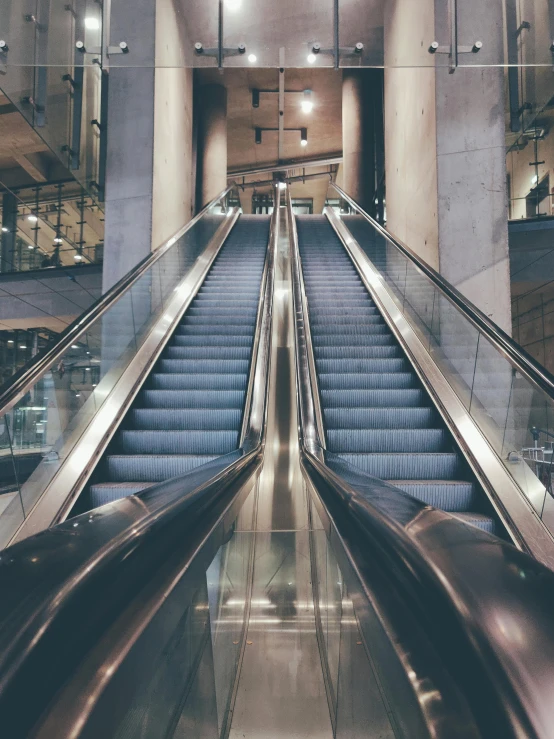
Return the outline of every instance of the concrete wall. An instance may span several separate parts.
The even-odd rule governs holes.
[[[428,46],[435,39],[445,45],[449,38],[445,4],[436,0],[414,3],[409,0],[390,0],[385,15],[385,101],[387,200],[387,221],[389,229],[418,253],[505,330],[511,331],[506,184],[504,150],[504,79],[502,70],[495,67],[466,67],[476,62],[474,55],[466,55],[454,74],[449,74],[447,56],[429,56]],[[499,58],[503,48],[501,6],[471,0],[459,8],[459,44],[484,38],[487,48],[478,62],[489,63]]]
[[[416,3],[411,0],[396,0],[385,3],[385,149],[387,200],[387,221],[389,229],[401,240],[405,242],[435,268],[439,268],[438,245],[435,91],[435,70],[433,61],[427,53],[429,33],[434,24],[433,0],[422,0]]]
[[[185,31],[181,14],[177,12],[174,0],[157,0],[156,13],[156,57],[154,119],[154,156],[152,218],[152,249],[156,249],[191,219],[194,209],[193,137],[193,70],[185,67]]]
[[[184,67],[185,30],[182,11],[174,0],[136,0],[130,13],[128,4],[113,4],[111,37],[127,39],[131,51],[128,55],[114,56],[110,69],[108,143],[106,179],[106,224],[104,259],[104,289],[108,288],[190,219],[192,212],[192,72]]]

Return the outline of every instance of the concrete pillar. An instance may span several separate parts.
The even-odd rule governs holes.
[[[342,102],[343,170],[344,190],[367,211],[372,210],[372,201],[375,190],[375,134],[371,86],[371,72],[365,70],[345,69],[343,73]]]
[[[484,46],[481,55],[464,54],[459,68],[450,75],[447,56],[431,57],[427,52],[431,39],[448,44],[449,26],[446,4],[432,0],[424,0],[416,4],[409,0],[391,0],[385,10],[385,83],[387,228],[404,241],[507,332],[511,331],[504,118],[504,77],[502,69],[491,65],[503,57],[502,4],[471,0],[459,5],[459,44],[466,45],[482,39]]]
[[[218,85],[207,85],[200,88],[199,95],[200,117],[198,162],[199,208],[203,207],[226,188],[227,180],[227,92],[224,86]]]
[[[2,222],[0,264],[0,272],[8,272],[13,270],[17,227],[17,199],[15,195],[7,191],[3,196],[2,201]]]

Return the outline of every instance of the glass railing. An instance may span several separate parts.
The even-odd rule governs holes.
[[[554,378],[457,291],[403,245],[370,218],[341,190],[331,185],[327,196],[331,203],[341,196],[340,206],[333,209],[369,259],[393,300],[424,346],[489,444],[549,530],[554,534],[554,502],[552,486],[554,415]]]
[[[227,206],[233,190],[229,191],[214,201],[188,226],[137,267],[66,330],[52,349],[38,355],[0,390],[0,546],[5,546],[54,477],[84,431],[104,404],[154,326],[159,320],[179,286],[191,272],[220,228],[225,229],[235,211]]]

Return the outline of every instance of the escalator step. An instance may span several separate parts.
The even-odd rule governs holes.
[[[479,507],[478,492],[475,483],[471,482],[451,480],[437,480],[424,482],[396,480],[390,482],[414,497],[429,505],[451,512],[471,511]]]
[[[328,407],[324,408],[324,416],[327,429],[422,429],[436,427],[438,420],[438,415],[432,407],[409,407],[393,408],[389,407],[375,408],[332,408]]]
[[[401,452],[414,453],[419,452],[426,453],[447,451],[449,439],[445,429],[428,429],[351,429],[335,430],[329,429],[327,433],[328,447],[329,451],[337,453],[376,453],[385,452],[396,453]]]
[[[179,409],[208,408],[235,409],[241,409],[244,401],[244,392],[232,390],[209,390],[153,390],[147,389],[140,393],[139,398],[142,407],[159,408],[175,408]]]
[[[319,383],[321,390],[388,389],[401,389],[416,388],[419,383],[416,375],[412,372],[380,373],[375,372],[373,373],[345,373],[341,374],[331,373],[323,373],[319,374]]]
[[[109,455],[106,459],[108,474],[111,482],[147,482],[151,484],[164,481],[186,473],[216,458],[219,455]]]
[[[171,390],[245,390],[247,383],[247,374],[230,373],[224,374],[214,374],[202,373],[204,374],[153,373],[150,377],[151,389]]]
[[[230,452],[238,447],[238,435],[237,431],[208,430],[210,431],[188,430],[165,430],[124,430],[118,433],[116,441],[121,453],[133,455],[149,454],[154,455],[171,455],[175,454],[196,455],[222,455]]]
[[[136,429],[157,430],[199,430],[203,431],[234,430],[238,429],[241,423],[242,413],[241,409],[202,409],[180,410],[161,408],[135,408],[130,411],[130,422],[132,427]]]

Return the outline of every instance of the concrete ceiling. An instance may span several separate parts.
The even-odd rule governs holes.
[[[69,172],[52,152],[45,143],[6,96],[0,92],[0,183],[9,188],[16,188],[29,186],[34,184],[66,179],[71,177]]]
[[[199,84],[222,84],[227,88],[228,138],[228,167],[230,171],[269,166],[279,170],[278,131],[263,131],[261,144],[255,144],[255,128],[279,128],[278,94],[264,93],[263,90],[277,90],[279,85],[279,69],[225,69],[222,74],[216,70],[198,70]],[[294,175],[302,175],[301,162],[340,154],[342,150],[342,72],[331,69],[285,69],[285,90],[290,91],[285,95],[284,124],[285,128],[299,129],[305,126],[308,130],[308,146],[300,146],[300,131],[285,131],[283,161],[294,160],[298,162]],[[312,179],[295,187],[299,197],[318,197],[319,191],[327,185]],[[312,90],[313,111],[308,115],[301,110],[302,92],[307,89]],[[246,182],[271,180],[271,172],[246,178]],[[261,90],[259,108],[252,108],[252,89]],[[309,172],[325,172],[326,168],[318,167]],[[269,187],[261,187],[256,192],[268,191]]]

